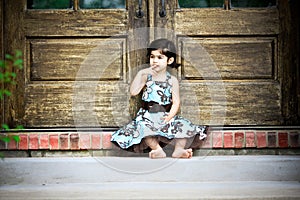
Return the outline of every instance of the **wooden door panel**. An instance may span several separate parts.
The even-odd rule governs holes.
[[[28,44],[28,53],[30,57],[28,65],[30,67],[29,71],[30,81],[73,81],[76,79],[99,80],[119,80],[123,79],[123,74],[126,70],[126,39],[119,38],[101,39],[79,39],[70,38],[66,39],[29,39]],[[83,73],[78,74],[79,67],[88,67],[88,69]],[[83,63],[87,58],[93,56],[89,63],[83,65]],[[109,61],[108,60],[112,61],[105,66],[105,61]]]
[[[44,10],[40,11],[36,10],[27,10],[24,15],[24,27],[26,36],[35,36],[39,37],[44,36],[80,36],[78,37],[87,36],[112,36],[126,31],[128,27],[128,11],[124,9],[113,9],[105,10],[81,10],[75,12],[71,10]]]
[[[178,9],[175,15],[176,23],[176,30],[181,33],[187,35],[260,35],[271,35],[279,33],[279,22],[278,11],[276,8],[260,9],[256,8],[242,9],[235,8],[234,10],[228,11],[221,8],[216,9],[212,8],[207,9]]]
[[[178,47],[182,50],[180,56],[184,58],[182,62],[182,74],[184,79],[201,79],[210,80],[215,78],[210,69],[213,63],[220,73],[220,77],[224,80],[228,80],[233,79],[237,80],[248,79],[274,79],[275,64],[274,61],[275,55],[277,55],[276,38],[262,37],[238,37],[228,38],[224,37],[216,38],[199,38],[189,37],[193,40],[187,41],[178,41],[181,43]],[[188,60],[199,60],[198,66],[193,66]],[[201,46],[207,53],[207,54],[203,54],[199,51]],[[207,57],[208,53],[209,57]]]
[[[27,65],[27,75],[28,79],[25,90],[25,122],[27,127],[46,127],[50,125],[53,127],[92,126],[116,126],[115,117],[112,113],[116,109],[122,111],[128,110],[129,103],[126,99],[128,90],[127,77],[128,71],[127,67],[126,38],[118,38],[61,38],[50,38],[38,39],[30,38],[27,42],[27,46],[29,59]],[[82,88],[78,88],[78,84],[84,85]],[[118,122],[124,122],[125,117]],[[78,101],[75,106],[73,101]],[[73,123],[75,118],[77,124]]]
[[[52,127],[73,127],[74,125],[77,127],[97,127],[116,126],[129,121],[128,120],[128,109],[129,101],[127,93],[129,85],[122,82],[97,82],[83,81],[77,86],[73,82],[53,83],[42,83],[28,84],[26,88],[25,121],[27,127],[48,127],[50,123]]]
[[[254,125],[258,124],[263,125],[278,125],[282,123],[280,100],[280,85],[274,82],[267,82],[263,81],[259,82],[240,82],[204,81],[189,81],[181,81],[181,115],[187,117],[196,123],[203,124],[247,125]]]

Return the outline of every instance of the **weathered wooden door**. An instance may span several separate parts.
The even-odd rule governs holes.
[[[282,107],[282,85],[280,77],[283,69],[279,62],[281,50],[279,44],[279,15],[277,6],[254,8],[230,8],[228,3],[223,7],[224,0],[215,8],[185,8],[175,0],[155,0],[127,1],[123,9],[92,9],[80,8],[80,1],[74,0],[71,9],[55,9],[42,10],[28,8],[26,0],[4,0],[5,26],[5,52],[10,52],[14,49],[24,50],[25,67],[14,89],[14,96],[5,101],[5,119],[14,124],[23,124],[28,127],[64,127],[85,126],[116,127],[124,124],[128,117],[126,113],[134,113],[129,107],[128,87],[137,70],[146,62],[144,47],[153,39],[167,37],[175,42],[178,49],[178,56],[181,67],[172,73],[178,76],[181,86],[182,109],[181,114],[200,124],[223,125],[279,125],[283,124]]]
[[[136,67],[145,63],[145,51],[139,47],[145,47],[148,43],[148,36],[146,32],[134,31],[148,26],[146,1],[95,1],[73,0],[57,1],[5,0],[3,5],[5,23],[4,36],[4,53],[10,53],[17,49],[24,51],[24,70],[19,72],[17,83],[12,89],[14,95],[4,101],[5,112],[4,121],[14,124],[21,124],[27,127],[66,127],[83,126],[112,127],[125,122],[126,114],[122,117],[119,113],[129,113],[129,106],[128,87],[132,76],[136,71]],[[94,2],[105,5],[112,4],[108,10],[97,4],[91,6],[88,2]],[[49,7],[45,6],[48,1]],[[54,4],[59,3],[63,5]]]
[[[201,124],[224,125],[277,125],[282,124],[281,101],[281,85],[279,79],[281,67],[278,63],[278,57],[280,50],[278,46],[279,24],[279,13],[275,1],[269,1],[271,6],[244,8],[237,7],[234,3],[226,4],[230,1],[195,1],[187,6],[187,1],[179,1],[182,5],[176,0],[168,1],[154,1],[154,16],[152,22],[154,26],[165,28],[173,30],[173,35],[168,34],[177,44],[181,66],[177,72],[181,83],[182,114]],[[182,8],[183,6],[194,7],[196,2],[207,8]],[[209,2],[217,3],[212,7],[208,7]]]

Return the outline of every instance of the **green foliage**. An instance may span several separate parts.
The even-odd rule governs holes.
[[[0,76],[0,82],[2,86],[5,84],[17,84],[15,83],[16,73],[12,71],[11,71],[13,67],[20,69],[23,69],[23,65],[22,52],[18,50],[17,50],[14,55],[6,54],[5,56],[5,60],[0,60],[0,69],[1,67]],[[3,99],[5,95],[8,96],[12,95],[10,94],[12,93],[8,90],[2,87],[0,89],[0,99]]]
[[[14,55],[8,54],[5,55],[5,59],[4,60],[0,60],[0,81],[1,85],[0,92],[0,99],[1,101],[4,97],[5,96],[10,96],[12,92],[5,88],[5,85],[16,84],[15,80],[16,76],[17,76],[15,72],[12,72],[13,68],[22,69],[23,69],[23,65],[22,52],[18,50],[16,50]],[[19,136],[13,135],[9,135],[1,133],[0,134],[0,141],[2,141],[7,143],[13,140],[17,142],[20,140]],[[21,126],[16,126],[18,127],[12,129],[6,124],[2,124],[0,129],[4,132],[11,132],[21,130],[24,128]]]
[[[0,140],[7,143],[13,140],[17,142],[21,141],[20,140],[19,136],[15,135],[12,135],[0,134]],[[18,131],[23,129],[23,126],[19,125],[15,128],[14,129],[10,129],[8,125],[6,124],[2,124],[2,129],[6,131],[12,132],[13,131]]]

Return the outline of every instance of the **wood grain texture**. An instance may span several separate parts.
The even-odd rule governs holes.
[[[252,37],[254,38],[244,37],[233,38],[226,37],[213,38],[193,38],[187,42],[183,41],[180,41],[179,48],[181,48],[182,66],[182,70],[183,78],[188,79],[203,79],[207,80],[216,79],[213,68],[218,71],[220,77],[224,80],[260,79],[273,79],[277,66],[275,66],[277,58],[277,50],[276,46],[277,42],[276,38],[260,37]]]
[[[299,29],[300,31],[299,1],[295,0],[287,1],[280,0],[278,3],[280,14],[280,27],[281,33],[279,36],[279,48],[281,56],[280,57],[280,65],[284,67],[281,70],[282,92],[282,112],[287,124],[292,125],[290,124],[300,125],[300,70],[299,58],[300,46]]]
[[[4,44],[4,54],[14,54],[16,50],[21,50],[24,54],[25,44],[25,37],[22,26],[23,22],[23,11],[27,0],[20,0],[16,2],[9,0],[3,0],[4,10],[3,8],[4,16]],[[10,84],[5,87],[13,94],[10,96],[5,98],[4,103],[4,121],[12,127],[23,124],[24,109],[24,100],[23,98],[24,94],[25,80],[25,76],[24,69],[21,70],[16,68],[14,68],[11,70],[17,74],[14,85]]]
[[[101,10],[101,13],[97,10],[81,10],[75,12],[71,10],[44,10],[40,11],[36,10],[27,10],[24,14],[24,28],[26,36],[48,36],[67,36],[65,35],[76,36],[111,36],[116,34],[120,34],[126,31],[128,14],[127,10],[123,9],[110,9],[108,10]]]
[[[128,85],[121,82],[116,82],[114,83],[103,81],[96,82],[86,81],[74,83],[73,82],[55,83],[28,84],[26,88],[26,95],[25,116],[26,126],[33,127],[47,127],[51,124],[52,127],[72,127],[76,126],[85,127],[95,127],[115,126],[129,122],[128,121],[129,111],[128,104],[129,106]]]
[[[129,111],[129,107],[130,101],[128,93],[128,85],[121,82],[109,83],[82,81],[81,85],[77,85],[72,83],[56,84],[30,84],[26,89],[26,117],[25,115],[26,126],[47,127],[51,122],[51,126],[58,127],[62,126],[71,127],[75,126],[86,127],[91,127],[121,126],[129,122],[131,118]],[[183,81],[181,85],[181,115],[189,119],[194,123],[214,125],[255,125],[259,123],[261,125],[277,125],[281,124],[280,101],[280,88],[278,83],[274,82],[247,82],[243,83],[223,82],[189,82]]]
[[[65,39],[33,39],[29,41],[30,64],[30,81],[44,80],[67,81],[78,79],[97,80],[118,80],[122,79],[123,71],[126,66],[126,39],[119,38],[101,39],[76,39],[69,38]],[[85,68],[84,72],[79,73],[80,68]]]
[[[143,0],[144,18],[139,18],[134,14],[138,8],[137,1],[127,1],[127,9],[89,10],[26,10],[26,0],[4,0],[2,6],[4,14],[4,49],[2,53],[10,53],[17,49],[23,50],[25,67],[18,75],[17,84],[10,88],[13,92],[13,96],[6,99],[3,106],[5,118],[11,125],[22,124],[28,127],[72,127],[76,125],[85,126],[120,126],[126,123],[129,115],[136,113],[138,101],[129,99],[128,90],[130,82],[136,73],[147,60],[145,49],[138,49],[158,37],[166,37],[178,43],[179,54],[186,59],[180,60],[182,65],[177,74],[181,82],[182,109],[180,113],[198,124],[255,125],[276,125],[299,124],[299,60],[298,24],[299,18],[293,6],[297,0],[278,0],[278,7],[264,8],[235,8],[227,10],[213,8],[177,9],[175,0],[165,1],[167,17],[160,17],[161,1]],[[115,43],[102,48],[112,52],[114,62],[97,59],[97,55],[93,56],[85,63],[87,56],[95,49],[96,43],[116,35]],[[179,40],[184,36],[190,37],[201,45],[210,56],[210,60],[193,49],[193,43]],[[150,26],[170,29],[172,33],[140,31],[136,29]],[[104,58],[107,54],[103,49],[94,52]],[[131,35],[126,35],[127,30],[134,30]],[[188,62],[195,58],[201,63]],[[131,51],[125,55],[125,51]],[[212,60],[214,64],[210,67]]]
[[[4,43],[3,45],[4,39],[4,33],[3,26],[4,28],[3,20],[4,16],[3,7],[4,2],[2,0],[0,3],[0,34],[0,60],[3,60],[4,58],[4,51],[3,53],[4,47]],[[0,108],[1,112],[0,117],[0,123],[3,123],[4,121],[4,101],[0,99]],[[3,89],[4,85],[1,83],[0,88]],[[2,69],[0,69],[1,73],[2,71]]]
[[[176,23],[175,30],[180,33],[186,35],[274,35],[279,33],[279,24],[278,11],[276,8],[264,9],[235,9],[229,10],[209,8],[210,9],[181,9],[177,10],[175,17],[176,17]]]
[[[182,115],[190,119],[194,122],[200,124],[223,125],[270,125],[268,124],[278,125],[282,123],[280,100],[280,85],[275,82],[267,82],[263,81],[259,82],[228,82],[224,81],[200,82],[189,82],[185,81],[181,83],[181,95],[182,107],[181,111]]]

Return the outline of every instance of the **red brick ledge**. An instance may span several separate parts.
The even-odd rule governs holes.
[[[113,149],[113,145],[110,141],[112,132],[85,132],[81,133],[75,132],[24,132],[8,133],[10,134],[19,135],[21,141],[17,142],[13,141],[9,143],[0,142],[0,150],[99,150],[103,149],[106,150]],[[240,149],[255,148],[259,149],[264,148],[300,148],[300,130],[266,130],[268,131],[260,130],[213,130],[208,135],[207,139],[203,141],[199,148],[218,149],[224,148],[227,149]]]

